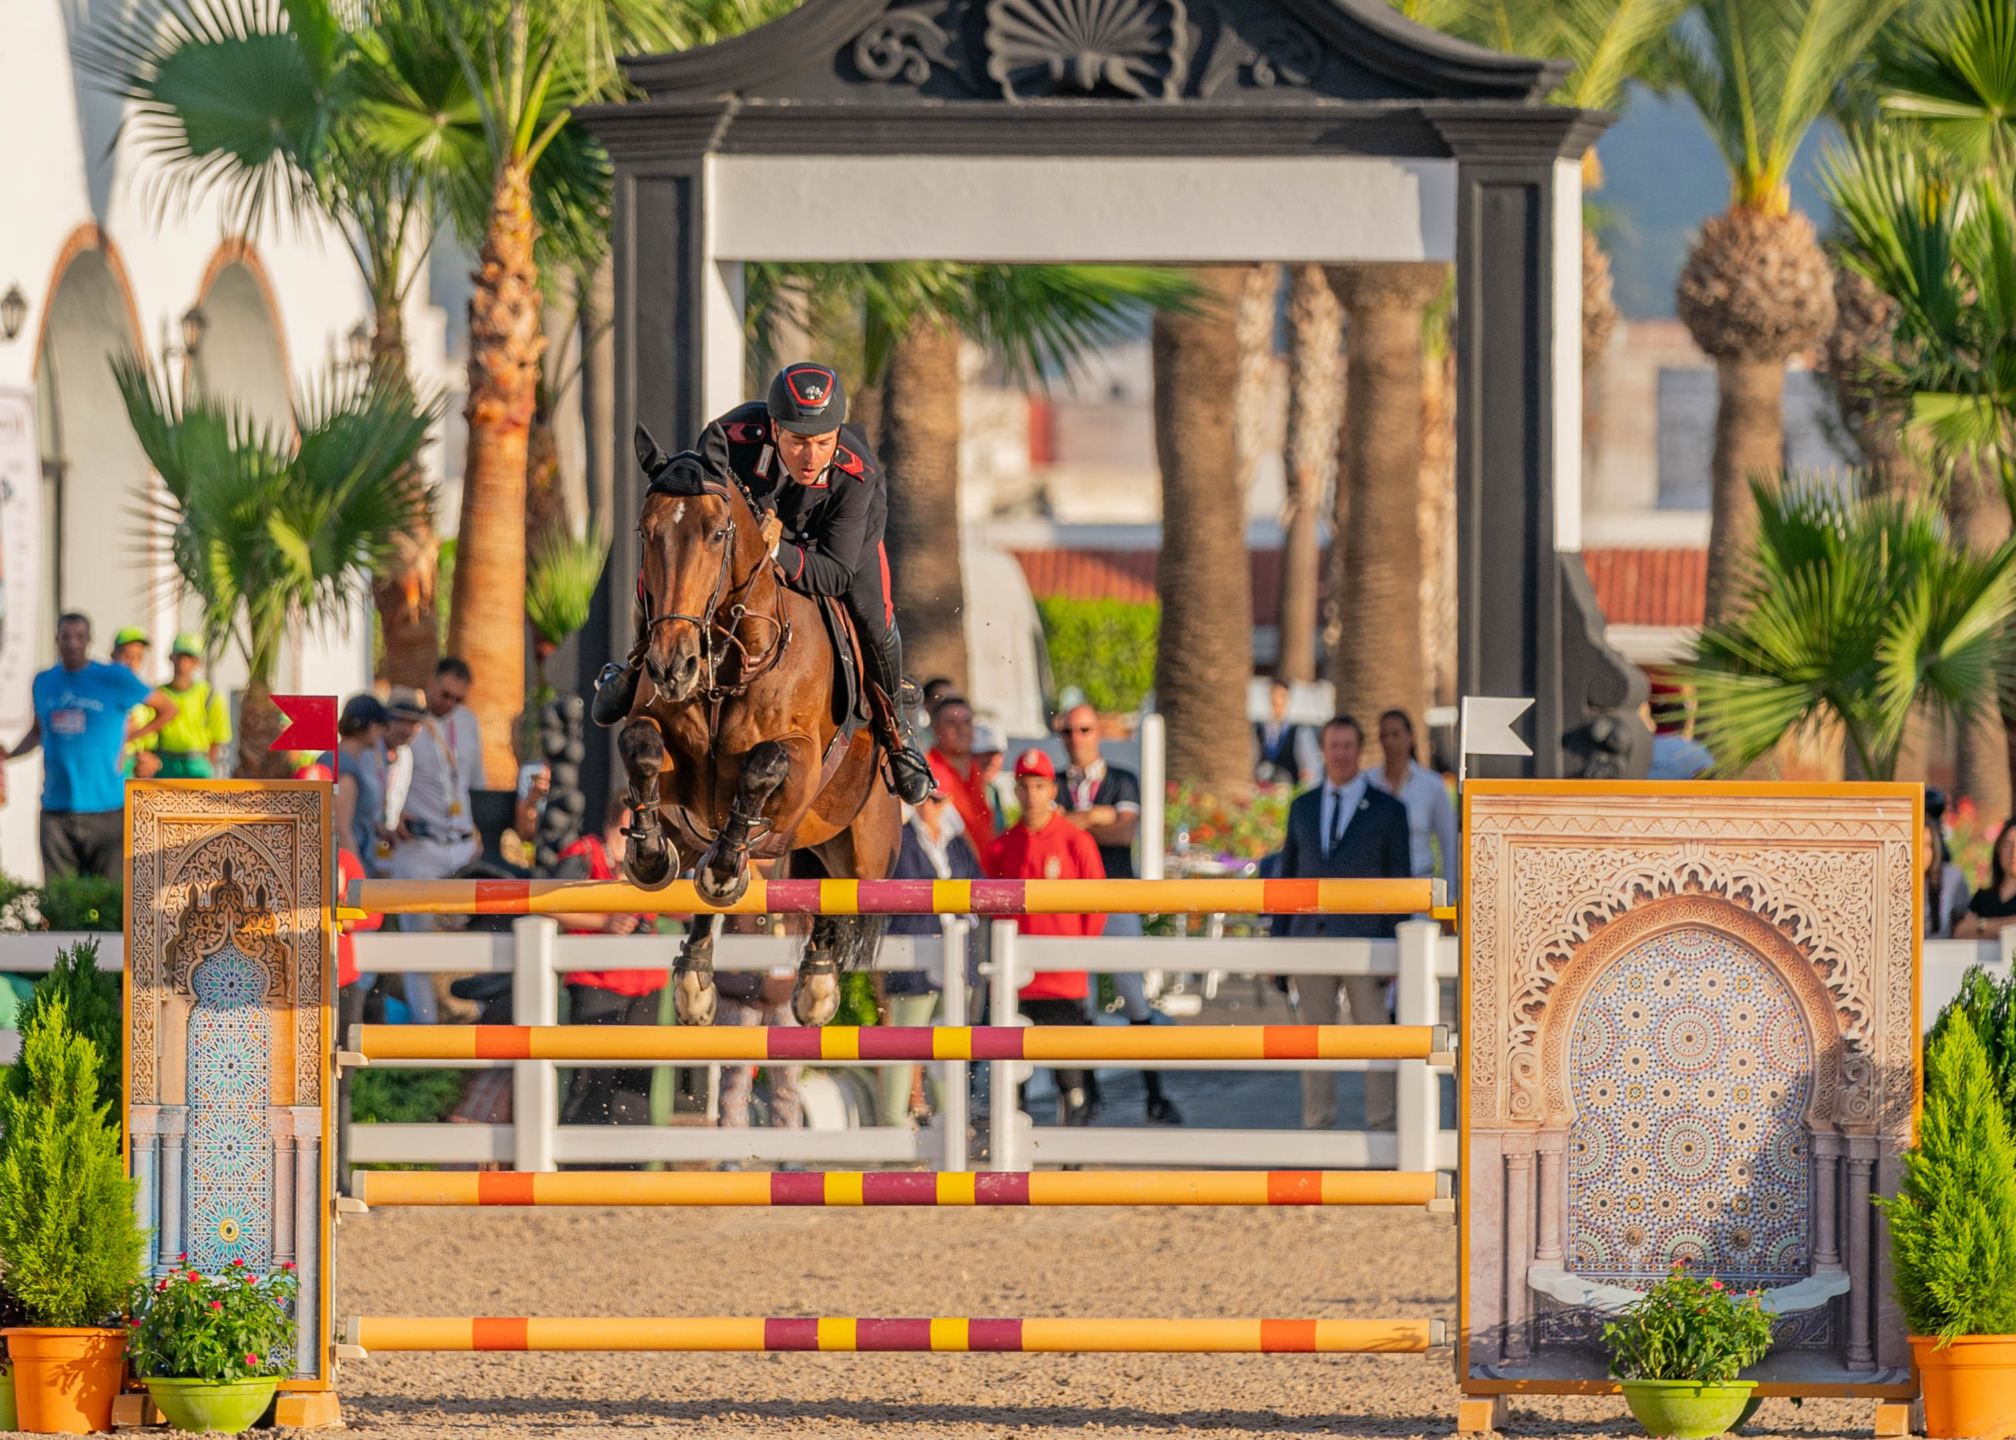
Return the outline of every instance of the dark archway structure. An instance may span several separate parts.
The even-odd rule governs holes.
[[[1545,104],[1565,64],[1500,55],[1416,26],[1374,0],[811,0],[773,24],[711,47],[630,62],[642,100],[586,113],[615,162],[615,437],[639,423],[680,444],[741,397],[741,262],[759,260],[1455,262],[1458,321],[1459,684],[1463,693],[1535,696],[1533,775],[1577,773],[1583,765],[1560,741],[1595,708],[1636,707],[1644,681],[1601,645],[1602,620],[1580,566],[1580,158],[1611,117]],[[619,538],[582,654],[584,685],[602,659],[627,650],[637,554],[627,541],[639,478],[619,462],[611,528]]]

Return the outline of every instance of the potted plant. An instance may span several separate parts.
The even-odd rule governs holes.
[[[291,1262],[261,1277],[236,1259],[227,1272],[214,1278],[180,1268],[135,1291],[128,1347],[135,1375],[142,1379],[168,1423],[177,1430],[238,1432],[251,1426],[266,1410],[281,1379],[293,1371],[297,1328],[292,1311],[299,1284]]]
[[[1898,1295],[1922,1388],[1927,1436],[2005,1440],[2016,1435],[2016,1151],[1976,1025],[1943,1017],[1925,1050],[1926,1087],[1915,1146],[1905,1155],[1898,1197],[1886,1203]]]
[[[3,1329],[13,1368],[20,1428],[37,1433],[82,1433],[110,1428],[112,1403],[121,1379],[124,1332],[118,1322],[140,1267],[144,1238],[134,1221],[134,1184],[123,1174],[119,1128],[98,1098],[98,1047],[72,1028],[63,996],[35,1006],[22,1035],[22,1052],[0,1095],[0,1262],[4,1262],[7,1283],[32,1323]]]
[[[1618,1379],[1633,1414],[1650,1435],[1696,1440],[1721,1434],[1739,1423],[1751,1401],[1756,1382],[1737,1380],[1738,1371],[1762,1357],[1770,1343],[1770,1317],[1763,1312],[1755,1290],[1739,1296],[1716,1278],[1694,1275],[1683,1261],[1676,1262],[1668,1276],[1625,1311],[1621,1321],[1605,1323],[1603,1335],[1611,1354],[1610,1373]]]

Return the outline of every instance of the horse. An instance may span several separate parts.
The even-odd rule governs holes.
[[[747,891],[751,852],[782,856],[790,874],[840,879],[885,879],[894,868],[901,840],[901,804],[886,781],[871,726],[848,727],[835,693],[844,678],[816,599],[789,589],[761,537],[761,516],[739,481],[714,475],[691,451],[668,459],[640,425],[635,434],[636,457],[651,482],[640,516],[639,636],[629,661],[643,670],[618,742],[633,814],[623,867],[627,879],[645,889],[660,889],[688,867],[708,904],[729,906]],[[879,916],[817,916],[799,966],[791,1006],[801,1025],[824,1025],[838,1012],[841,973],[873,960],[882,930]],[[674,971],[675,1005],[681,1023],[712,1024],[716,1006],[712,961],[721,915],[691,926]]]

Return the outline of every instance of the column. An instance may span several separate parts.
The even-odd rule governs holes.
[[[1537,1140],[1538,1174],[1538,1241],[1535,1257],[1536,1264],[1558,1266],[1563,1264],[1563,1234],[1566,1205],[1565,1184],[1565,1154],[1568,1133],[1562,1129],[1542,1131]]]
[[[1815,1172],[1815,1244],[1813,1262],[1815,1271],[1838,1271],[1842,1268],[1837,1237],[1839,1218],[1838,1182],[1841,1139],[1835,1132],[1815,1132],[1812,1137]]]
[[[163,1106],[160,1113],[161,1135],[159,1233],[158,1251],[163,1265],[171,1265],[186,1249],[183,1231],[186,1177],[184,1158],[187,1117],[187,1106]]]
[[[1505,1136],[1506,1198],[1506,1316],[1501,1358],[1506,1365],[1524,1364],[1529,1358],[1528,1320],[1530,1313],[1530,1288],[1528,1276],[1533,1250],[1533,1135],[1529,1131]]]
[[[1846,1304],[1848,1323],[1845,1357],[1848,1370],[1873,1370],[1876,1366],[1872,1341],[1873,1273],[1871,1250],[1873,1215],[1870,1201],[1872,1174],[1879,1141],[1873,1136],[1855,1135],[1847,1137],[1846,1250],[1851,1285]]]
[[[272,1263],[276,1265],[295,1260],[297,1244],[295,1195],[296,1139],[293,1130],[291,1107],[273,1107],[274,1126],[273,1143],[273,1244]]]
[[[298,1338],[296,1375],[326,1379],[321,1374],[321,1358],[327,1337],[323,1333],[321,1286],[323,1282],[320,1247],[322,1215],[330,1200],[323,1196],[320,1183],[320,1134],[303,1134],[295,1136],[294,1231],[301,1239],[296,1258],[299,1287],[296,1309]]]

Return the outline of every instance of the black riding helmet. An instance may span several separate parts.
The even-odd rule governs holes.
[[[800,435],[823,435],[838,431],[847,414],[847,399],[841,380],[831,368],[813,362],[797,362],[783,368],[771,383],[767,398],[768,413],[775,427]]]

